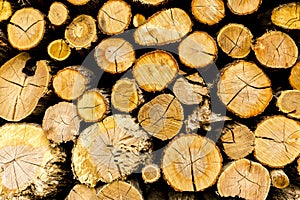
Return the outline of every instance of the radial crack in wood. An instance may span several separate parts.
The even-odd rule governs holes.
[[[56,26],[60,26],[64,24],[67,21],[69,12],[68,9],[63,3],[59,2],[53,2],[50,7],[49,10],[48,14],[48,18],[51,23],[52,24]]]
[[[271,17],[272,23],[280,27],[287,29],[300,29],[300,3],[298,2],[291,2],[293,3],[284,4],[274,8]]]
[[[288,116],[293,118],[300,119],[300,100],[299,102],[300,96],[300,91],[298,90],[285,90],[287,91],[282,91],[278,99],[277,100],[277,106],[281,112],[287,113]]]
[[[71,50],[67,43],[62,39],[57,39],[59,40],[55,40],[50,43],[47,48],[48,55],[53,59],[58,61],[62,61],[67,59],[70,55],[71,54]]]
[[[292,69],[291,72],[289,79],[290,84],[293,88],[299,90],[300,92],[300,77],[299,79],[300,75],[300,61],[298,61]]]
[[[227,3],[228,7],[232,13],[239,15],[246,15],[251,14],[258,10],[259,7],[262,2],[262,0],[228,0]]]
[[[97,194],[95,188],[91,188],[85,185],[81,184],[78,184],[73,187],[68,195],[65,200],[96,200],[97,198]]]

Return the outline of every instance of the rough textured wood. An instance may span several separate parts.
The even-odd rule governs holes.
[[[286,188],[280,189],[274,189],[270,192],[270,196],[269,199],[274,200],[298,200],[300,195],[300,188],[294,185],[291,185]]]
[[[271,17],[272,23],[283,28],[288,29],[300,29],[300,3],[298,2],[291,2],[293,3],[284,4],[274,8]]]
[[[47,48],[48,55],[53,59],[58,61],[62,61],[67,59],[70,55],[71,54],[71,50],[67,43],[62,39],[57,39],[59,40],[55,40],[50,43]]]
[[[78,6],[86,4],[91,0],[67,0],[68,2],[74,5]]]
[[[191,20],[188,15],[184,10],[177,8],[169,8],[171,9],[164,10],[156,13],[147,19],[147,20],[143,25],[139,26],[135,32],[134,31],[134,36],[135,42],[141,45],[149,46],[154,45],[162,45],[172,43],[178,41],[191,31],[192,25]]]
[[[275,116],[266,119],[259,123],[255,132],[255,145],[254,154],[257,160],[266,165],[276,168],[283,167],[288,164],[294,161],[300,152],[300,139],[299,141],[300,133],[300,126],[299,122],[293,120],[282,116]]]
[[[234,58],[243,58],[247,56],[250,52],[251,48],[251,44],[253,36],[249,29],[243,25],[242,24],[230,23],[222,28],[218,34],[217,39],[218,44],[223,51],[231,57]]]
[[[201,68],[213,63],[217,55],[217,46],[215,40],[209,35],[205,32],[199,31],[195,31],[184,39],[179,45],[178,49],[179,57],[182,63],[191,68]]]
[[[81,184],[76,184],[72,189],[65,200],[96,200],[97,198],[97,196],[95,188],[91,188],[85,185]]]
[[[271,182],[268,170],[258,163],[246,159],[242,159],[233,162],[229,164],[225,167],[218,180],[217,186],[219,194],[223,197],[239,197],[245,199],[249,199],[262,200],[266,199],[269,191]]]
[[[145,183],[152,183],[157,182],[161,175],[160,173],[160,167],[155,164],[149,164],[145,166],[142,169],[142,179],[143,179]]]
[[[292,69],[291,72],[289,79],[290,84],[293,88],[299,90],[300,92],[300,78],[299,80],[300,74],[300,61],[298,61]]]
[[[105,71],[112,74],[121,73],[125,71],[132,66],[132,65],[135,61],[135,52],[132,45],[128,42],[122,38],[110,38],[102,40],[95,48],[95,51],[94,56],[98,66]]]
[[[257,115],[263,112],[268,105],[272,98],[272,94],[271,83],[269,79],[260,68],[255,65],[254,63],[241,60],[230,64],[222,71],[221,78],[218,83],[218,95],[222,102],[226,105],[227,109],[240,117],[245,118],[252,117]]]
[[[221,171],[222,163],[222,158],[218,148],[207,138],[194,134],[185,134],[171,141],[165,149],[162,161],[162,170],[164,177],[170,186],[172,186],[175,190],[180,191],[201,191],[213,185],[217,179],[218,176]]]
[[[133,18],[132,22],[134,26],[134,27],[138,27],[143,24],[146,20],[145,16],[141,14],[135,14]]]
[[[28,53],[23,52],[14,57],[5,63],[0,69],[0,86],[0,117],[1,117],[9,121],[19,121],[23,119],[32,113],[36,106],[39,100],[45,93],[50,79],[49,68],[46,61],[42,60],[36,62],[36,68],[34,76],[28,76],[22,72],[22,71],[30,57]]]
[[[164,51],[158,50],[143,54],[136,62],[133,68],[133,75],[138,84],[139,84],[140,88],[148,92],[161,91],[167,87],[170,82],[174,79],[178,71],[178,65],[176,59],[170,54]]]
[[[12,7],[10,2],[6,0],[0,0],[0,22],[4,21],[5,20],[9,19],[9,18],[12,14]]]
[[[225,17],[225,9],[224,2],[221,0],[205,0],[207,1],[199,0],[193,0],[191,5],[192,11],[192,13],[198,21],[205,24],[212,25],[216,24]]]
[[[157,138],[162,140],[166,140],[170,139],[176,135],[180,130],[182,126],[184,117],[183,114],[183,109],[181,105],[177,99],[173,95],[167,94],[160,94],[150,101],[144,104],[140,109],[138,115],[138,120],[141,126],[151,135]]]
[[[258,10],[259,7],[262,2],[262,0],[243,0],[239,1],[233,0],[228,0],[227,3],[229,9],[235,14],[240,15],[244,15],[251,14]]]
[[[295,119],[300,119],[300,100],[299,102],[300,96],[300,91],[298,90],[285,90],[287,91],[282,91],[278,99],[277,100],[277,106],[279,109],[281,111],[285,113],[290,117],[297,118]]]
[[[51,23],[52,24],[56,26],[60,26],[64,24],[67,21],[69,12],[67,8],[63,3],[59,2],[53,2],[50,7],[49,10],[48,14],[48,18]]]
[[[14,13],[10,20],[9,24],[7,25],[8,39],[12,46],[20,50],[28,50],[32,48],[37,46],[43,38],[46,27],[45,26],[46,23],[42,14],[39,10],[32,8],[22,8]],[[27,19],[28,20],[23,20],[23,19]]]
[[[132,1],[137,1],[143,4],[151,5],[152,6],[156,6],[163,3],[167,2],[167,0],[134,0]]]
[[[292,38],[288,34],[278,31],[272,31],[266,33],[260,37],[256,39],[255,43],[252,45],[252,49],[254,50],[256,57],[260,63],[267,67],[274,68],[287,68],[291,67],[296,63],[298,55],[298,50],[297,46]]]
[[[289,178],[285,173],[283,170],[279,169],[280,170],[273,170],[270,172],[271,182],[274,187],[282,189],[283,188],[287,188],[285,187],[289,186]]]
[[[132,14],[131,13],[131,9],[129,4],[122,0],[112,0],[105,2],[103,6],[100,8],[97,19],[98,19],[98,24],[100,29],[104,34],[111,35],[122,33],[129,26],[131,19]]]

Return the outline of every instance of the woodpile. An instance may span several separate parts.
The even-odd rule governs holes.
[[[31,0],[0,0],[0,199],[57,199],[76,200],[121,199],[146,200],[168,199],[172,200],[219,199],[273,200],[300,199],[300,63],[299,58],[300,36],[300,2],[293,0],[190,0],[185,2],[168,0],[61,0],[53,1]]]

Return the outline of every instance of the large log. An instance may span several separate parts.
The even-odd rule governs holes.
[[[300,22],[299,18],[300,12],[300,3],[298,2],[291,2],[293,3],[284,4],[274,8],[271,17],[272,23],[283,28],[288,29],[300,29]]]

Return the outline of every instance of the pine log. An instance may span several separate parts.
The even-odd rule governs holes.
[[[274,68],[287,68],[291,67],[296,63],[298,55],[298,50],[297,46],[292,38],[288,34],[278,31],[272,31],[266,33],[260,37],[256,39],[255,43],[252,45],[252,49],[254,50],[257,60],[263,65],[267,67]]]
[[[141,153],[149,151],[150,146],[147,133],[139,129],[139,127],[129,115],[114,115],[106,118],[100,122],[92,125],[85,129],[80,135],[72,151],[72,168],[75,175],[80,182],[94,187],[98,181],[109,182],[120,178],[124,178],[132,173],[135,168],[145,160],[148,155]]]
[[[253,150],[254,148],[255,136],[253,132],[246,126],[242,124],[236,123],[232,123],[234,124],[229,124],[225,126],[222,133],[221,140],[223,148],[224,151],[229,158],[235,160],[243,158],[250,154]]]
[[[298,61],[292,69],[291,72],[289,79],[290,84],[293,88],[299,90],[300,92],[300,78],[299,80],[300,74],[300,61]]]
[[[300,139],[299,141],[300,133],[300,123],[291,119],[287,118],[283,116],[274,116],[266,119],[259,123],[255,132],[255,144],[254,155],[258,161],[268,166],[276,168],[284,167],[286,165],[293,162],[300,153]]]
[[[271,182],[273,186],[280,189],[288,187],[290,183],[289,178],[285,173],[283,170],[279,169],[275,170],[273,170],[270,172]]]
[[[55,40],[50,43],[47,48],[48,55],[53,59],[58,61],[62,61],[67,59],[70,55],[71,53],[71,49],[66,42],[62,39],[57,39],[59,40]]]
[[[277,106],[281,112],[287,113],[288,116],[293,118],[300,119],[300,100],[299,102],[300,96],[300,91],[298,90],[285,90],[287,91],[282,91],[278,99],[277,100]]]
[[[37,46],[43,38],[44,37],[44,33],[46,29],[45,25],[46,23],[43,15],[39,10],[32,8],[22,8],[14,13],[10,20],[9,24],[7,25],[8,39],[12,46],[17,49],[20,50],[28,50],[32,48]],[[23,20],[23,19],[27,19],[28,20]]]
[[[169,8],[171,9],[164,10],[156,13],[147,19],[147,20],[143,25],[139,26],[135,32],[134,31],[134,36],[135,42],[141,45],[149,46],[154,45],[162,45],[176,42],[180,40],[187,34],[191,31],[192,27],[192,22],[190,18],[187,13],[183,10],[179,8]]]
[[[113,74],[125,72],[127,69],[131,67],[135,60],[135,53],[133,47],[130,43],[125,40],[121,38],[109,38],[101,41],[95,48],[94,56],[98,66],[105,71]]]
[[[160,167],[155,164],[149,164],[145,166],[142,169],[142,179],[143,179],[145,183],[152,183],[157,182],[161,175],[160,173]]]
[[[247,118],[255,116],[263,112],[268,105],[272,98],[272,94],[271,83],[269,79],[260,68],[255,65],[254,63],[241,60],[232,63],[223,70],[218,85],[218,95],[222,102],[226,105],[227,109],[242,118]]]
[[[199,0],[193,0],[191,5],[192,11],[192,13],[198,21],[205,24],[212,25],[216,24],[225,17],[225,9],[224,2],[221,0],[205,0],[207,1]]]
[[[228,164],[224,169],[220,176],[218,180],[217,186],[219,194],[223,197],[239,197],[245,199],[266,200],[270,187],[271,182],[268,170],[260,164],[246,159],[241,159]]]
[[[291,2],[293,3],[284,4],[274,8],[271,17],[272,23],[280,27],[287,29],[300,29],[300,3],[298,2]]]
[[[81,184],[76,184],[72,189],[65,200],[96,200],[97,198],[97,196],[95,188],[91,188],[85,185]]]
[[[173,187],[177,191],[201,191],[213,185],[216,181],[221,171],[222,163],[222,158],[218,148],[214,143],[207,138],[194,134],[185,134],[171,141],[166,148],[162,160],[162,170],[164,177],[169,185]]]
[[[67,0],[68,2],[74,5],[79,6],[87,4],[90,0]]]
[[[131,9],[129,4],[122,0],[111,0],[106,2],[105,2],[98,12],[98,14],[97,18],[99,27],[101,31],[105,34],[109,35],[113,35],[121,33],[126,29],[127,29],[130,23],[132,14],[131,13]]]
[[[262,0],[244,0],[240,1],[232,0],[228,0],[227,3],[227,5],[231,12],[237,15],[246,15],[251,14],[258,10],[259,7],[262,2]]]
[[[138,115],[138,120],[141,126],[151,135],[161,140],[167,140],[173,138],[177,134],[178,134],[182,126],[184,117],[183,113],[183,109],[180,103],[175,97],[170,94],[161,94],[156,97],[150,101],[144,104],[140,109]]]
[[[136,62],[133,68],[133,75],[138,84],[139,84],[140,88],[148,92],[161,91],[166,88],[169,84],[175,77],[178,71],[178,65],[176,59],[170,54],[165,51],[157,50],[145,54],[140,57]]]
[[[88,48],[90,47],[92,42],[96,42],[97,40],[97,32],[95,20],[90,16],[88,15],[83,14],[78,16],[77,16],[68,26],[65,31],[65,38],[70,47],[74,48],[77,50],[79,50],[83,48]]]
[[[33,76],[29,76],[23,73],[22,71],[30,57],[28,53],[23,52],[19,54],[5,63],[0,69],[0,110],[0,117],[1,117],[9,121],[19,121],[23,119],[32,113],[36,106],[40,98],[43,96],[47,89],[50,79],[49,68],[45,60],[37,61],[36,66],[35,74]]]
[[[166,2],[169,0],[132,0],[134,1],[138,1],[142,3],[143,4],[145,4],[153,6],[158,6],[158,5]]]
[[[138,27],[142,25],[146,20],[145,16],[141,14],[135,14],[133,18],[132,22],[134,26],[134,27]]]
[[[63,3],[59,2],[53,2],[50,7],[49,10],[48,14],[48,18],[51,23],[52,24],[56,26],[60,26],[64,24],[67,21],[69,12],[68,9]]]
[[[178,49],[179,57],[182,63],[191,68],[202,68],[209,65],[213,63],[213,62],[216,58],[217,54],[217,46],[215,40],[209,35],[205,32],[199,31],[195,31],[184,39],[179,45]]]
[[[218,34],[217,39],[218,44],[223,51],[228,55],[233,58],[243,58],[247,56],[250,52],[251,48],[251,44],[253,36],[249,29],[243,25],[242,24],[230,23],[222,28]]]
[[[4,21],[5,20],[9,19],[9,18],[12,14],[12,7],[10,2],[6,0],[0,0],[0,22]]]

